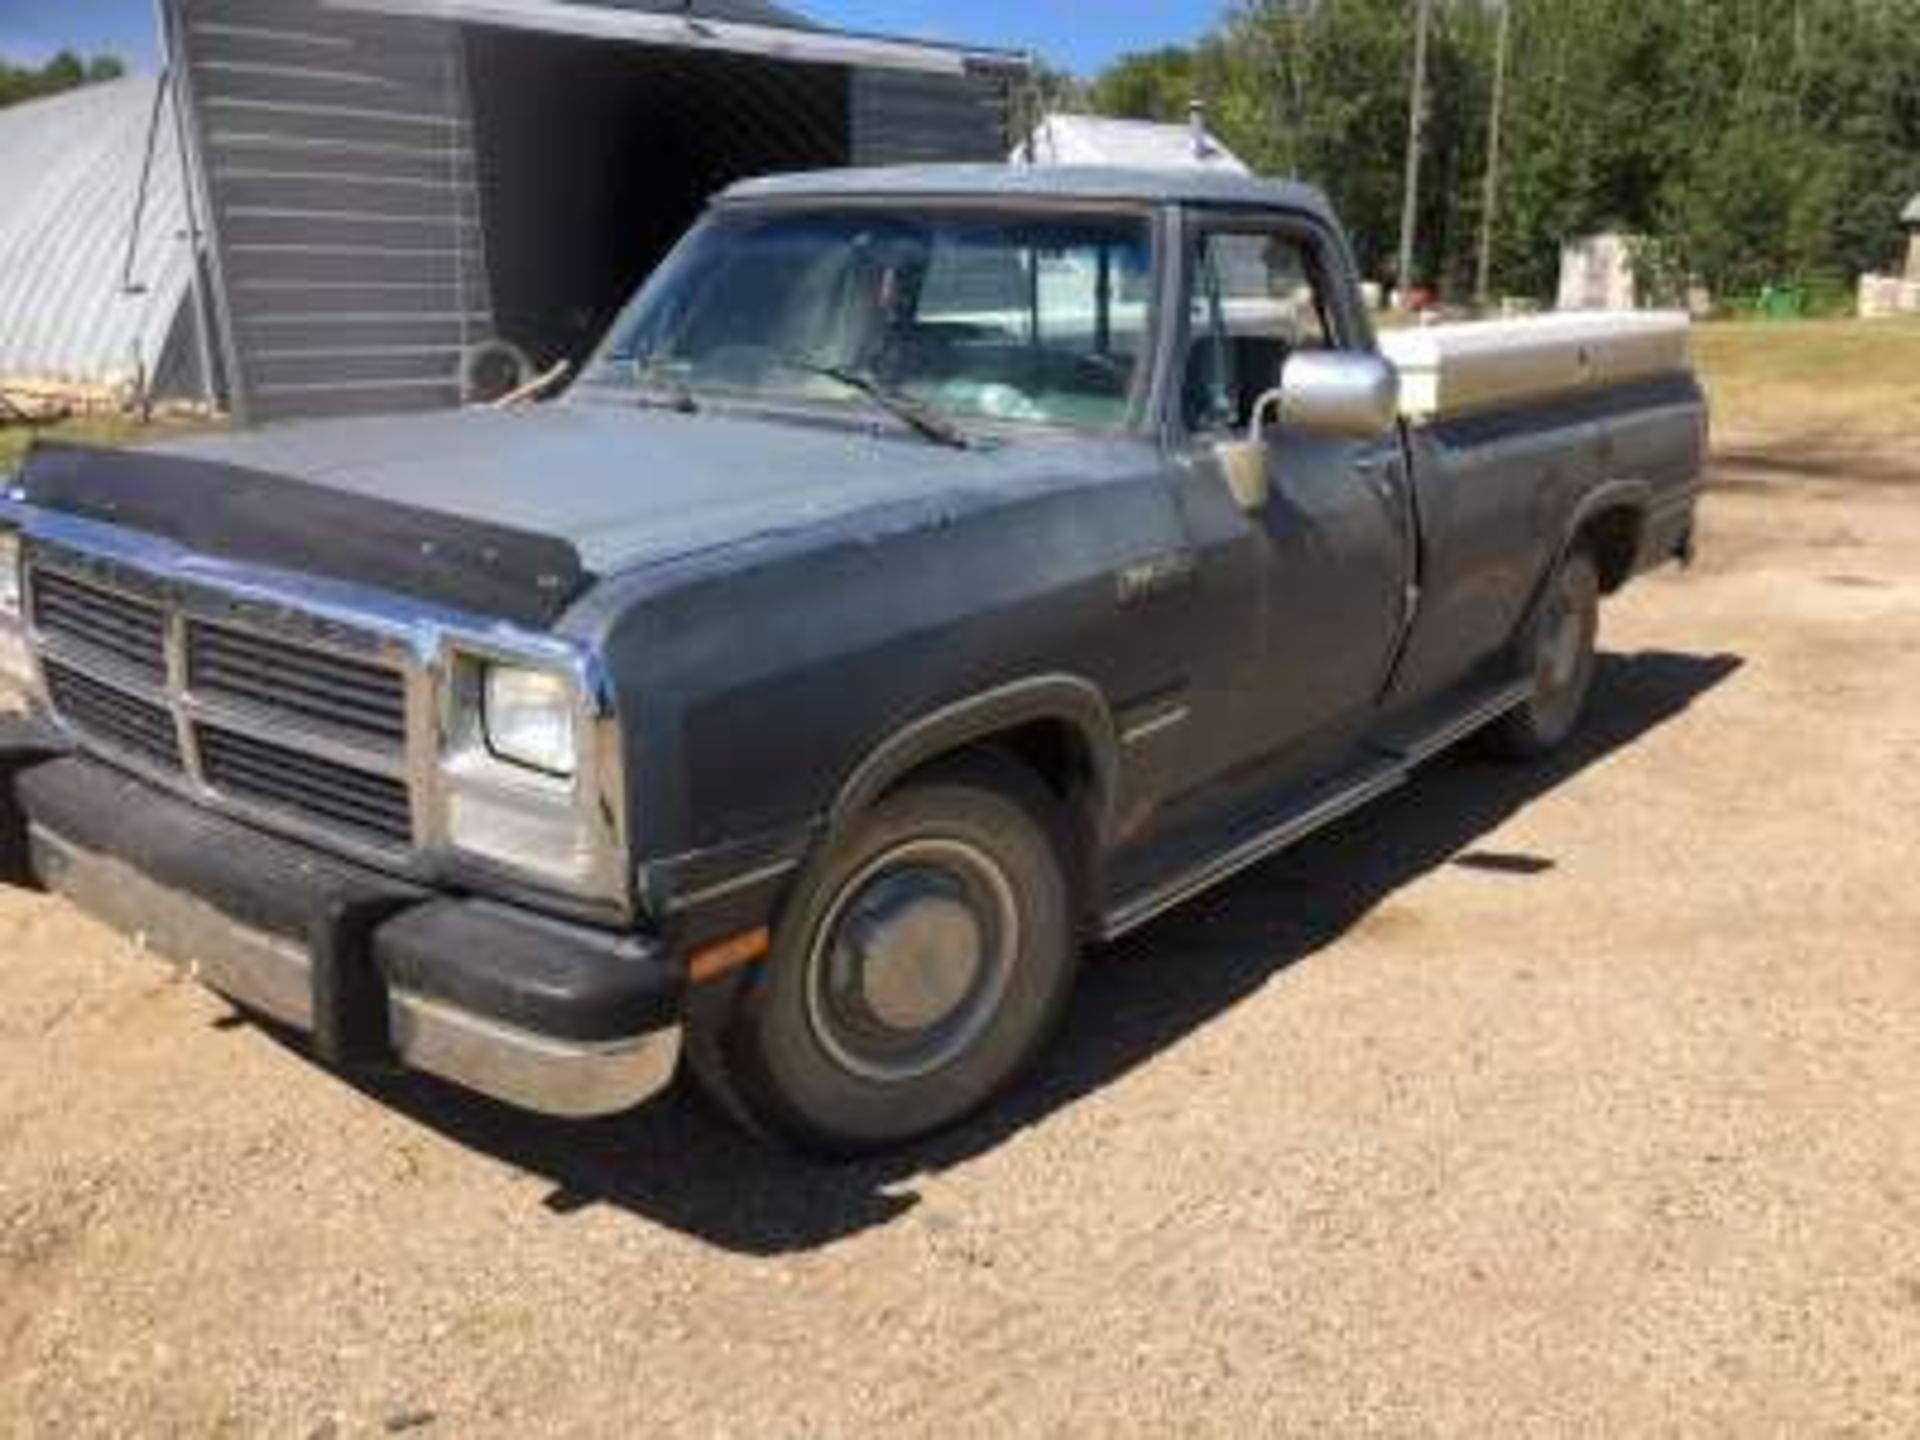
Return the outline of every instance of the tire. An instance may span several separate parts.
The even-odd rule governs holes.
[[[1494,723],[1485,734],[1490,749],[1499,757],[1520,761],[1540,759],[1558,749],[1577,729],[1586,708],[1595,669],[1599,620],[1600,579],[1592,554],[1583,547],[1571,550],[1551,580],[1521,645],[1521,659],[1533,677],[1533,692],[1527,701]]]
[[[950,1126],[995,1098],[1029,1065],[1056,1027],[1071,991],[1078,958],[1057,805],[1027,773],[1011,763],[977,761],[935,771],[884,797],[801,877],[776,927],[771,953],[722,1013],[692,1011],[688,1053],[695,1075],[725,1109],[758,1130],[815,1153],[845,1156],[893,1147]]]

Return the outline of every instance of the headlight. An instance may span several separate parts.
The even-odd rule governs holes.
[[[10,531],[0,531],[0,617],[17,617],[21,614],[22,598],[20,571],[20,549],[18,534]]]
[[[594,693],[588,666],[535,649],[523,658],[489,644],[469,650],[456,639],[446,651],[442,668],[447,688],[439,761],[437,826],[444,845],[463,866],[470,861],[513,878],[590,900],[626,903],[631,883],[621,818],[625,804],[618,746],[609,736],[605,702]]]
[[[487,746],[496,757],[557,776],[573,776],[578,765],[575,725],[575,694],[568,678],[558,673],[496,662],[486,666],[482,714]]]

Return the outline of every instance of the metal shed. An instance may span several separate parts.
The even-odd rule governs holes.
[[[243,421],[444,407],[459,403],[471,358],[507,341],[537,367],[581,355],[710,194],[743,175],[835,165],[997,157],[1005,152],[1012,90],[1026,70],[1021,56],[826,30],[758,0],[160,0],[169,52],[186,102],[195,180],[207,216],[220,342],[234,410]]]
[[[187,236],[185,193],[169,108],[157,80],[130,76],[0,110],[0,377],[0,388],[50,389],[117,397],[138,392],[166,397],[194,396],[200,389],[191,311],[187,306],[193,252]]]

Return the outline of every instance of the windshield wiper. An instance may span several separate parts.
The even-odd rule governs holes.
[[[890,388],[867,371],[790,356],[780,356],[780,363],[794,370],[827,378],[858,392],[929,441],[955,449],[972,449],[972,441],[958,426],[909,397]]]

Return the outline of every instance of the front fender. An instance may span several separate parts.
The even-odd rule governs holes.
[[[828,833],[837,833],[899,779],[935,758],[1037,722],[1052,721],[1068,725],[1083,748],[1092,780],[1089,810],[1099,836],[1110,834],[1118,768],[1118,733],[1106,699],[1094,683],[1065,673],[1020,679],[946,705],[899,728],[865,755],[840,786],[828,815]]]

